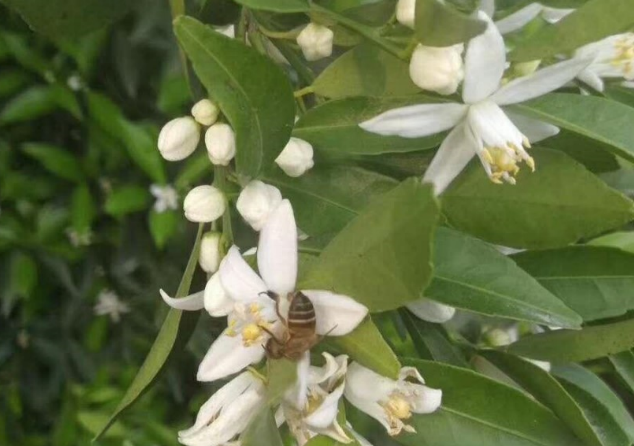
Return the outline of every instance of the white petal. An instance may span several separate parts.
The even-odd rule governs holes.
[[[309,381],[310,367],[310,354],[307,350],[297,364],[297,394],[294,403],[297,409],[302,410],[305,406],[307,402],[307,394]]]
[[[559,128],[551,124],[516,113],[505,109],[504,111],[514,124],[517,126],[521,133],[527,137],[531,143],[535,143],[556,135],[559,133]]]
[[[232,299],[243,302],[247,302],[260,300],[260,293],[266,292],[267,288],[265,284],[246,262],[241,255],[237,247],[233,246],[229,251],[221,263],[218,272],[223,287]]]
[[[344,392],[347,399],[357,407],[366,403],[387,400],[390,396],[398,387],[398,383],[395,381],[380,375],[356,362],[352,362],[348,367],[348,371],[346,375],[346,386]],[[372,389],[371,393],[367,389]]]
[[[470,104],[486,99],[498,89],[505,69],[506,61],[506,51],[503,39],[496,26],[484,12],[478,12],[478,18],[488,23],[485,32],[470,40],[467,49],[465,59],[465,77],[463,85],[463,99],[465,103]]]
[[[335,422],[338,412],[338,403],[343,394],[345,385],[343,382],[332,392],[326,397],[318,408],[305,419],[307,426],[313,430],[317,430],[326,429]]]
[[[506,17],[494,23],[501,34],[505,34],[516,31],[522,28],[531,21],[543,10],[543,6],[538,3],[531,3]]]
[[[550,23],[556,23],[568,15],[574,12],[576,10],[574,9],[555,8],[549,7],[543,7],[542,14],[542,18],[546,21]]]
[[[209,314],[213,317],[220,317],[228,315],[234,308],[235,302],[229,297],[221,283],[220,274],[216,273],[208,280],[204,293],[204,307]]]
[[[321,290],[304,290],[303,293],[310,299],[314,306],[317,325],[316,329],[318,334],[332,336],[341,336],[350,333],[358,326],[368,313],[368,308],[348,296],[336,294],[329,291]]]
[[[250,365],[259,362],[265,355],[265,351],[262,344],[255,344],[248,347],[244,346],[241,336],[227,336],[225,331],[216,339],[200,364],[197,375],[197,381],[212,381],[223,378],[238,372]]]
[[[198,311],[204,308],[204,292],[202,291],[195,293],[185,297],[179,298],[172,298],[165,292],[161,288],[160,294],[164,301],[171,307],[178,310],[193,311]]]
[[[456,125],[465,114],[467,110],[463,104],[449,103],[441,104],[422,104],[403,107],[390,110],[358,125],[366,131],[383,135],[395,135],[410,138],[429,136],[446,130]]]
[[[630,82],[631,81],[626,81],[619,84],[623,87],[628,88],[634,88],[634,81]]]
[[[603,79],[591,70],[585,70],[580,73],[577,76],[578,79],[597,91],[603,92],[604,88],[604,84]]]
[[[285,296],[295,290],[298,260],[297,255],[297,230],[292,207],[289,201],[285,199],[271,214],[260,233],[257,255],[258,267],[261,275],[269,290],[274,292],[281,296]]]
[[[589,59],[573,59],[558,63],[537,71],[530,75],[518,78],[510,82],[498,90],[490,99],[499,105],[508,105],[523,102],[538,97],[555,90],[561,87],[575,78],[592,61]]]
[[[452,307],[426,298],[422,298],[407,304],[407,308],[418,317],[423,320],[434,323],[443,323],[451,319],[454,315],[456,310]]]
[[[477,146],[469,129],[463,122],[452,130],[442,143],[439,149],[432,160],[423,177],[423,181],[433,184],[436,195],[440,195],[460,173],[466,166],[476,153]]]
[[[480,2],[479,9],[489,16],[489,17],[493,17],[495,12],[495,0],[481,0]]]
[[[369,441],[353,429],[353,428],[348,421],[347,426],[347,428],[352,435],[359,444],[361,446],[373,446]]]
[[[442,398],[442,390],[428,387],[424,385],[412,384],[409,388],[415,388],[416,392],[415,397],[411,400],[412,408],[412,412],[420,414],[426,414],[434,412],[441,406]]]

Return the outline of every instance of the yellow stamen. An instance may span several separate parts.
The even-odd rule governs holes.
[[[249,324],[242,329],[242,335],[245,346],[249,346],[253,344],[258,341],[262,334],[262,329],[255,324]]]
[[[392,416],[396,418],[401,420],[410,418],[412,416],[411,409],[411,405],[405,399],[397,395],[393,395],[395,396],[391,396],[389,400],[385,406],[386,411]]]

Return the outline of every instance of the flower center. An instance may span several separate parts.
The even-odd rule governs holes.
[[[242,335],[244,342],[245,346],[249,346],[257,342],[260,338],[262,334],[262,329],[255,324],[252,323],[245,326],[242,330]]]
[[[385,406],[386,411],[392,416],[396,418],[401,420],[410,418],[412,414],[411,409],[409,402],[399,395],[392,395],[388,401]]]
[[[262,315],[262,307],[256,303],[251,303],[247,305],[240,303],[236,304],[228,325],[228,328],[225,334],[232,337],[241,335],[245,348],[261,342],[265,332],[264,328],[268,329],[272,329],[272,322],[265,319]]]
[[[614,44],[614,49],[615,53],[613,58],[611,61],[611,65],[622,71],[624,77],[628,79],[634,78],[634,34],[629,33],[618,39]]]

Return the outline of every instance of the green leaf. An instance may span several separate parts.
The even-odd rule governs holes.
[[[107,213],[115,217],[121,217],[130,213],[138,212],[147,209],[149,204],[150,196],[147,189],[139,186],[134,186],[124,186],[113,190],[107,197],[104,207]]]
[[[156,379],[173,352],[178,352],[178,346],[184,346],[192,333],[199,316],[199,312],[183,312],[171,308],[145,360],[123,398],[109,419],[103,426],[96,435],[94,441],[99,439],[116,419],[138,399],[152,384]],[[176,293],[176,297],[183,297],[189,294],[191,284],[198,262],[200,243],[204,225],[200,224],[198,229],[197,236],[184,273]]]
[[[71,154],[68,150],[44,143],[27,143],[22,146],[22,150],[28,155],[40,163],[47,170],[57,176],[64,179],[76,182],[82,182],[84,178],[83,169],[77,158]]]
[[[617,248],[630,253],[634,253],[634,232],[617,232],[605,235],[594,239],[588,242],[588,245],[595,246],[599,246],[612,247]]]
[[[313,91],[319,95],[335,99],[356,96],[382,97],[387,96],[405,96],[419,93],[420,89],[411,81],[409,74],[409,67],[407,62],[369,43],[364,43],[353,48],[338,58],[332,63],[317,77],[312,86]]]
[[[348,224],[325,248],[299,288],[304,289],[324,289],[351,296],[374,312],[384,311],[397,308],[419,297],[431,279],[432,272],[431,257],[431,243],[439,213],[438,204],[433,194],[431,186],[422,184],[419,180],[413,178],[405,181],[391,191],[375,200],[357,217]]]
[[[236,158],[236,169],[239,174],[254,177],[265,167],[269,166],[288,142],[294,121],[295,113],[295,105],[292,89],[288,79],[277,65],[269,59],[237,41],[226,37],[190,17],[180,17],[175,20],[174,29],[181,45],[192,62],[195,71],[203,84],[207,89],[212,100],[217,103],[231,124],[236,134],[237,153]]]
[[[573,328],[578,327],[582,321],[580,317],[518,266],[510,259],[488,244],[459,232],[440,227],[436,234],[434,249],[434,277],[431,284],[425,291],[425,296],[443,303],[459,308],[488,315],[543,324]]]
[[[527,115],[545,121],[603,144],[616,155],[634,161],[634,137],[629,127],[634,119],[634,108],[600,97],[561,93],[553,93],[513,107]]]
[[[3,69],[3,71],[0,75],[0,99],[3,99],[16,93],[25,86],[30,83],[30,77],[28,73],[16,68],[17,69]]]
[[[84,233],[89,230],[97,214],[95,203],[87,185],[79,185],[73,193],[71,205],[71,222],[74,229],[79,233]]]
[[[267,359],[267,377],[268,381],[267,386],[267,400],[270,406],[277,404],[281,399],[286,391],[297,381],[297,362],[284,359],[275,360],[273,359]]]
[[[439,0],[417,0],[415,9],[416,13],[415,20],[415,35],[419,42],[427,46],[445,47],[460,43],[466,42],[472,38],[482,33],[486,28],[486,23],[482,21],[467,17],[454,9],[448,4]]]
[[[582,408],[558,381],[538,366],[518,357],[500,352],[488,351],[481,354],[543,404],[550,408],[585,444],[598,446],[614,444],[612,438],[620,433],[619,429],[607,423],[597,425],[598,415],[602,415],[602,409],[599,404],[589,405],[587,417]]]
[[[282,13],[293,13],[306,12],[310,10],[309,5],[307,0],[237,0],[238,3],[251,9]]]
[[[283,446],[283,442],[276,424],[275,419],[271,410],[268,406],[264,406],[251,421],[249,425],[240,438],[240,444],[244,446],[260,446],[264,445],[269,446]]]
[[[564,246],[576,241],[622,225],[634,218],[634,207],[629,199],[607,187],[604,183],[566,155],[560,152],[543,149],[536,149],[531,152],[536,161],[537,169],[533,174],[526,167],[518,174],[516,186],[494,184],[487,178],[479,162],[475,161],[459,176],[442,196],[443,211],[451,226],[495,244],[520,248],[550,248]]]
[[[634,352],[630,350],[608,357],[614,367],[617,373],[621,378],[627,385],[632,393],[634,394]]]
[[[617,249],[597,246],[574,246],[555,250],[529,251],[513,255],[513,260],[567,305],[581,315],[585,321],[607,318],[621,315],[634,308],[634,302],[631,298],[630,293],[634,286],[634,255]]]
[[[563,19],[555,25],[544,27],[524,41],[510,54],[510,59],[514,61],[528,61],[546,58],[570,51],[586,44],[600,40],[605,37],[626,31],[634,25],[634,9],[630,0],[590,0],[573,13]]]
[[[508,347],[509,351],[520,356],[557,363],[578,362],[604,357],[634,348],[634,319],[624,321],[588,327],[578,330],[559,330],[536,334],[523,338]]]
[[[324,343],[335,350],[348,355],[351,361],[355,361],[368,368],[382,375],[397,380],[401,366],[397,358],[371,319],[367,317],[354,331],[347,335],[339,337],[326,337]]]
[[[0,111],[0,125],[21,122],[39,118],[48,114],[58,108],[54,98],[53,91],[49,86],[35,86],[26,90],[14,97],[4,105]]]
[[[22,298],[29,298],[32,294],[38,282],[38,271],[37,264],[31,256],[21,252],[16,252],[11,258],[9,275],[10,279],[10,293],[18,296]]]
[[[328,102],[312,109],[308,112],[297,122],[293,135],[311,143],[316,151],[334,157],[349,157],[359,155],[377,155],[387,153],[397,153],[412,152],[430,149],[439,145],[442,140],[442,136],[438,136],[419,138],[403,138],[396,136],[383,136],[364,131],[358,124],[377,115],[383,111],[421,101],[421,96],[414,99],[392,99],[352,98]]]
[[[420,371],[429,387],[443,389],[443,399],[441,409],[431,414],[415,415],[410,421],[418,433],[402,435],[395,438],[399,443],[410,446],[513,446],[558,446],[579,444],[579,440],[546,408],[521,391],[505,385],[472,371],[434,362],[409,359],[403,362],[407,365],[414,366]]]
[[[149,228],[155,244],[159,249],[163,249],[176,232],[180,219],[180,213],[172,210],[165,211],[160,213],[152,210],[149,215]]]
[[[32,29],[51,38],[66,37],[77,37],[100,28],[118,19],[127,13],[135,3],[124,0],[33,0],[26,1],[16,0],[1,0],[4,4],[18,11]]]

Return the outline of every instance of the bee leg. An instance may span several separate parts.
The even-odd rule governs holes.
[[[288,327],[288,323],[287,321],[282,315],[280,311],[279,304],[280,306],[280,296],[277,296],[276,299],[276,305],[275,307],[276,313],[278,317],[285,327]]]
[[[262,326],[259,326],[260,328],[269,334],[274,341],[275,342],[279,345],[284,345],[284,341],[279,340],[275,334],[267,328]]]
[[[316,336],[316,340],[312,346],[314,347],[323,341],[323,339],[336,329],[338,325],[335,325],[327,332],[325,334]]]

